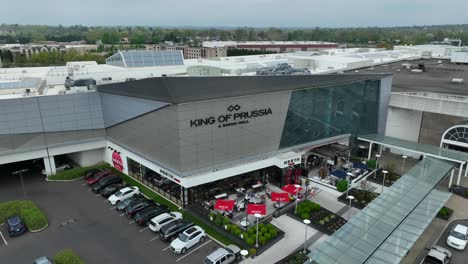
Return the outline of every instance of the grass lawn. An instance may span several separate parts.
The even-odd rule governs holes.
[[[69,249],[65,249],[57,253],[54,258],[54,263],[57,264],[84,264],[84,262],[82,260],[73,250]]]
[[[37,206],[33,201],[27,200],[16,200],[0,203],[0,222],[3,223],[8,218],[14,215],[20,215],[28,229],[32,231],[41,229],[47,226],[48,221],[43,213]]]
[[[53,175],[49,175],[48,178],[50,180],[74,180],[80,178],[84,176],[85,172],[93,168],[108,168],[110,164],[103,163],[98,165],[87,167],[80,167],[62,171],[57,173]]]

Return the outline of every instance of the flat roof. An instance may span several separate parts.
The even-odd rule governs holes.
[[[461,163],[466,163],[468,160],[468,153],[463,152],[439,147],[433,145],[423,144],[397,138],[385,136],[378,134],[369,134],[367,135],[359,135],[358,138],[360,140],[378,144],[412,152],[447,160],[454,162]]]

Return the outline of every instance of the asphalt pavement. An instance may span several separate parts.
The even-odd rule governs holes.
[[[450,247],[449,247],[446,242],[449,234],[452,228],[457,224],[461,224],[467,226],[468,226],[468,220],[454,220],[448,225],[442,233],[436,244],[437,245],[445,248],[449,250],[452,254],[452,259],[451,264],[464,264],[468,263],[468,247],[461,251]]]
[[[88,186],[81,180],[73,182],[46,182],[38,170],[23,175],[26,198],[35,201],[48,217],[49,227],[44,231],[37,233],[27,233],[18,237],[9,238],[3,225],[0,229],[9,245],[6,245],[0,237],[0,263],[32,263],[34,259],[43,256],[53,257],[58,251],[68,248],[72,249],[80,255],[87,264],[100,263],[202,263],[204,257],[220,245],[209,238],[190,249],[183,255],[176,255],[169,248],[170,244],[159,239],[159,236],[147,228],[139,226],[125,216],[118,212],[104,198],[91,192]],[[13,176],[8,173],[1,173],[0,178],[0,202],[23,198],[23,193],[19,176]],[[1,165],[0,171],[6,171]]]

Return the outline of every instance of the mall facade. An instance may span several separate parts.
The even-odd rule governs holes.
[[[125,173],[140,179],[149,173],[157,175],[172,185],[162,190],[182,206],[190,202],[188,189],[270,167],[281,169],[302,163],[304,152],[312,148],[338,142],[347,142],[353,135],[375,133],[384,135],[392,81],[391,75],[377,74],[339,74],[333,75],[210,77],[162,77],[102,85],[96,91],[63,95],[28,97],[0,100],[0,108],[4,114],[0,119],[0,164],[32,159],[43,158],[47,174],[55,173],[54,155],[66,155],[80,165],[85,166],[104,161]]]

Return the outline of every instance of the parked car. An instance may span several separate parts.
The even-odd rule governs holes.
[[[149,171],[145,173],[144,177],[147,181],[152,183],[152,184],[157,186],[160,187],[165,184],[167,184],[171,182],[171,180],[153,171]]]
[[[148,224],[149,220],[163,213],[169,212],[168,211],[168,207],[164,205],[159,205],[155,206],[150,206],[136,213],[134,218],[136,223],[142,226],[144,226]]]
[[[139,194],[139,188],[135,186],[130,186],[132,187],[126,187],[116,192],[109,197],[108,200],[112,205],[114,205],[129,198]]]
[[[430,248],[428,253],[421,263],[422,264],[449,264],[451,260],[452,256],[452,255],[450,251],[444,248],[437,246],[432,246],[434,247]]]
[[[103,197],[107,198],[120,190],[126,186],[124,183],[120,183],[118,184],[112,184],[108,186],[107,186],[99,191],[99,192]]]
[[[111,174],[103,178],[98,182],[92,185],[92,191],[96,193],[107,186],[112,185],[110,184],[122,183],[122,179],[119,176]]]
[[[181,233],[187,229],[195,225],[191,222],[183,220],[177,220],[172,222],[165,225],[159,230],[160,238],[165,241],[169,241],[175,239]]]
[[[125,214],[130,218],[131,218],[139,211],[145,209],[145,208],[156,204],[155,203],[153,200],[143,199],[145,200],[138,200],[131,203],[127,206],[125,210]]]
[[[69,164],[60,164],[62,165],[57,165],[56,168],[56,172],[60,172],[66,170],[68,170],[72,168]],[[46,175],[46,171],[44,168],[42,171],[43,176],[44,175]]]
[[[217,249],[211,253],[206,257],[205,258],[203,262],[205,264],[231,264],[240,259],[240,248],[234,245],[229,245],[225,247]]]
[[[182,214],[178,212],[172,212],[168,213],[164,213],[159,215],[155,217],[149,221],[149,229],[155,232],[159,231],[161,227],[173,221],[178,220],[183,218]]]
[[[170,247],[173,252],[177,254],[185,254],[187,250],[194,246],[195,245],[200,242],[203,242],[206,238],[206,234],[204,230],[200,227],[198,226],[193,226],[180,233],[177,239],[173,240]]]
[[[103,178],[110,174],[111,174],[111,170],[109,170],[107,169],[88,177],[85,177],[85,180],[88,185],[92,185],[96,183],[102,179]]]
[[[453,248],[460,250],[464,250],[467,244],[468,240],[468,227],[467,227],[463,225],[457,224],[451,230],[447,239],[447,245]]]
[[[100,172],[104,171],[106,169],[100,168],[94,168],[89,170],[88,170],[84,173],[84,177],[85,179],[93,176],[99,173]]]
[[[118,203],[116,207],[116,210],[121,212],[124,211],[125,211],[126,207],[133,202],[139,200],[146,200],[146,198],[139,194],[136,194],[136,195],[127,199],[123,200],[123,201]]]
[[[44,256],[42,257],[41,257],[35,260],[34,263],[35,264],[53,264],[53,263],[50,259],[45,256]]]
[[[7,219],[5,222],[6,227],[8,231],[10,237],[17,236],[22,234],[26,232],[26,227],[20,216],[16,215]]]

